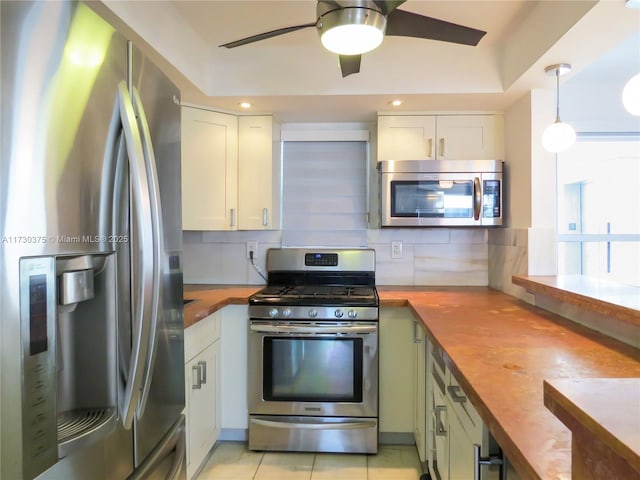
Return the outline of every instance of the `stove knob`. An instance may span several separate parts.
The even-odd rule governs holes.
[[[335,310],[334,314],[336,318],[342,318],[344,314],[344,312],[343,311],[338,309],[339,310]]]
[[[353,310],[349,310],[348,313],[348,317],[353,319],[357,317],[357,311]]]
[[[278,314],[278,312],[277,308],[271,308],[268,313],[271,318],[275,318]]]
[[[313,318],[317,317],[318,313],[319,312],[315,309],[313,308],[309,310],[308,315],[309,317]]]
[[[291,309],[287,308],[285,308],[282,313],[283,316],[288,318],[289,317],[290,317],[292,313]]]

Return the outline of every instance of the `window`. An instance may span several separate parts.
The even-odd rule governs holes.
[[[574,147],[558,155],[557,168],[558,190],[558,273],[585,275],[640,287],[640,141],[624,141],[599,140],[594,141],[579,141]]]
[[[285,141],[283,149],[283,217],[282,246],[342,246],[349,247],[366,246],[367,214],[367,143],[357,141],[315,141],[293,142]]]

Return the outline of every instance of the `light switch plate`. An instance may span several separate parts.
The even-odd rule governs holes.
[[[403,248],[402,241],[392,241],[391,244],[391,258],[395,259],[400,258],[402,258],[402,250]]]

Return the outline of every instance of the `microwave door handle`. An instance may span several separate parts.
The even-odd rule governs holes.
[[[474,220],[478,221],[480,218],[482,198],[480,179],[475,176],[473,186],[473,206]]]

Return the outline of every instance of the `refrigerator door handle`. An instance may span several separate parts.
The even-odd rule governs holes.
[[[132,351],[124,394],[119,400],[123,426],[127,429],[131,429],[136,409],[141,393],[141,387],[144,376],[144,368],[149,343],[151,302],[152,298],[153,254],[153,234],[150,221],[146,221],[145,214],[150,201],[144,165],[144,155],[140,135],[132,102],[128,92],[126,82],[122,81],[118,86],[118,101],[126,148],[129,160],[129,169],[132,186],[131,190],[133,210],[134,214],[132,220],[135,224],[136,237],[138,241],[139,271],[131,273],[137,285],[132,285]],[[135,248],[132,241],[131,248]]]
[[[153,239],[153,265],[151,319],[149,334],[149,346],[147,353],[141,394],[136,413],[138,419],[142,416],[146,406],[151,383],[157,345],[157,333],[158,317],[161,313],[162,298],[161,283],[163,275],[163,267],[162,256],[164,252],[162,214],[156,160],[150,135],[149,126],[139,92],[134,86],[132,92],[132,101],[142,139],[147,184],[150,198],[150,217]]]

